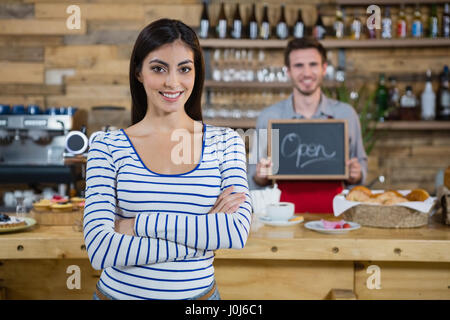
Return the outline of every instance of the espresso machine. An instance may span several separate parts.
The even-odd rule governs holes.
[[[0,183],[41,183],[45,182],[56,183],[71,183],[74,177],[71,166],[66,164],[64,156],[66,135],[72,130],[81,128],[81,124],[87,122],[87,115],[81,110],[61,107],[56,110],[47,110],[47,114],[27,112],[4,112],[0,114]]]

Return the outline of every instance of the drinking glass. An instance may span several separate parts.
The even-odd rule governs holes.
[[[16,196],[16,204],[17,202],[16,209],[16,216],[19,218],[25,218],[27,213],[27,211],[24,202],[24,196]]]

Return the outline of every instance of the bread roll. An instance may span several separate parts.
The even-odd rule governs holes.
[[[406,198],[410,201],[424,201],[429,198],[429,194],[425,190],[421,189],[415,189],[410,192],[410,193],[406,195]]]
[[[444,175],[444,184],[447,189],[450,189],[450,166],[445,170]]]
[[[370,196],[368,195],[364,192],[360,190],[354,190],[352,189],[347,196],[346,199],[350,201],[364,202],[370,199]]]
[[[391,198],[385,201],[384,201],[383,205],[393,205],[398,203],[407,202],[408,200],[406,198],[402,197],[393,197],[395,198]]]

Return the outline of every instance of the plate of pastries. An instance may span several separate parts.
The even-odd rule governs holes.
[[[77,197],[73,197],[69,199],[58,195],[54,195],[52,199],[43,199],[33,204],[33,209],[38,212],[49,212],[49,211],[57,213],[75,211],[84,209],[85,199]]]
[[[393,205],[405,202],[422,202],[427,200],[430,196],[426,190],[422,189],[414,189],[410,191],[406,192],[400,192],[396,190],[389,190],[378,192],[373,192],[366,187],[362,186],[356,186],[349,191],[345,200],[359,202],[367,204],[388,205]]]

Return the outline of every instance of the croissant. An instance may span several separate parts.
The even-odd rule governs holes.
[[[410,193],[406,195],[406,198],[410,201],[424,201],[429,198],[429,194],[425,190],[421,189],[415,189],[410,192]]]
[[[389,205],[393,205],[399,203],[410,201],[424,201],[429,198],[429,194],[425,190],[421,189],[415,189],[411,191],[408,195],[404,196],[399,192],[395,190],[388,190],[384,192],[380,193],[373,194],[369,189],[363,186],[357,186],[350,190],[350,191],[346,197],[347,200],[374,204]]]

